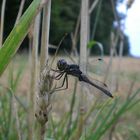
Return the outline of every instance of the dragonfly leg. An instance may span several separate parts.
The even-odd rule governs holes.
[[[66,73],[66,90],[68,87],[68,77]]]
[[[64,73],[65,72],[61,73],[54,77],[55,80],[60,80],[61,78],[64,74]]]
[[[55,87],[55,91],[59,91],[64,90],[68,88],[68,78],[66,73],[62,84],[62,85],[56,88]],[[66,82],[66,87],[65,88],[61,88],[63,87]]]
[[[61,73],[61,71],[60,70],[56,70],[51,68],[51,71],[58,72],[56,73]]]
[[[56,80],[62,79],[61,78],[64,74],[65,73],[59,70],[50,69],[53,71],[59,73],[58,75],[53,78]]]

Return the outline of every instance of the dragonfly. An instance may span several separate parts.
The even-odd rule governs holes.
[[[88,76],[81,71],[79,65],[75,64],[68,64],[66,60],[65,59],[61,59],[57,61],[57,67],[56,71],[55,69],[50,69],[53,71],[57,73],[58,73],[54,78],[55,80],[59,80],[63,77],[64,77],[63,80],[62,85],[58,87],[56,87],[55,91],[64,90],[68,88],[68,75],[70,75],[78,78],[79,81],[82,81],[91,85],[98,89],[108,96],[112,98],[113,98],[113,96],[109,90],[107,89],[107,85],[99,81],[97,81],[101,83],[100,84],[95,82],[94,82],[88,78]],[[66,85],[65,87],[63,86]]]

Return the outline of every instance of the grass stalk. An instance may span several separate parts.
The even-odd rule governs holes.
[[[132,96],[123,103],[117,111],[116,112],[115,107],[111,106],[114,107],[110,110],[109,110],[110,112],[114,108],[115,113],[114,116],[109,119],[108,119],[102,123],[101,124],[99,128],[100,128],[100,131],[96,134],[94,135],[97,136],[93,138],[97,138],[95,139],[99,140],[106,131],[113,125],[115,124],[113,123],[116,123],[121,116],[127,111],[128,111],[128,107],[129,109],[131,108],[138,103],[139,103],[139,100],[135,101],[135,97],[140,93],[140,89],[138,89]],[[106,117],[106,118],[110,116],[110,115],[109,113]],[[103,123],[105,127],[102,127]],[[115,103],[114,105],[116,105]]]
[[[13,111],[15,112],[13,112],[15,115],[16,123],[16,127],[18,136],[18,140],[22,140],[22,132],[20,128],[20,123],[18,113],[18,108],[17,103],[15,98],[13,97],[13,109],[14,107]],[[11,95],[13,96],[13,94]]]
[[[113,12],[115,19],[116,20],[118,25],[117,32],[118,33],[120,38],[119,50],[119,54],[118,67],[118,71],[117,69],[118,75],[116,79],[116,87],[115,91],[118,91],[119,89],[119,77],[121,69],[121,63],[123,54],[124,42],[124,36],[122,32],[122,31],[125,27],[125,22],[123,22],[123,29],[121,29],[121,24],[119,19],[117,15],[117,10],[116,12],[115,4],[113,0],[111,0],[111,1]],[[126,18],[122,19],[125,20],[125,19]]]
[[[41,49],[40,64],[40,70],[42,71],[44,67],[45,66],[48,59],[48,55],[49,41],[49,36],[50,26],[50,22],[51,6],[51,0],[48,0],[48,3],[44,6],[43,10],[43,14],[42,27],[42,32],[41,45]]]
[[[101,12],[102,0],[100,0],[98,4],[98,7],[96,16],[95,21],[91,34],[90,40],[94,40],[95,34],[97,28],[98,20],[99,22],[99,17]]]
[[[108,77],[111,72],[112,65],[113,61],[113,57],[115,53],[117,56],[116,52],[116,48],[115,48],[117,43],[118,43],[119,36],[117,33],[115,36],[114,32],[111,32],[110,39],[110,57],[108,65],[106,70],[105,75],[103,82],[106,83]]]
[[[134,75],[134,77],[130,85],[127,96],[127,98],[128,100],[133,90],[134,86],[136,82],[136,75]]]
[[[89,14],[91,14],[95,8],[99,1],[100,0],[97,0],[93,1],[89,9]]]
[[[39,139],[42,140],[46,138],[44,137],[46,132],[46,124],[48,121],[49,114],[51,110],[52,106],[51,108],[51,96],[54,91],[53,84],[53,75],[50,74],[50,69],[48,65],[47,65],[41,73],[40,75],[40,79],[38,85],[38,91],[36,97],[36,108],[35,115],[40,125],[39,132],[40,130],[40,134]]]
[[[10,78],[9,83],[9,87],[11,88],[6,88],[10,94],[11,99],[11,103],[12,115],[10,114],[12,116],[11,119],[12,124],[14,119],[15,119],[16,123],[16,129],[18,137],[19,140],[22,140],[22,131],[20,127],[19,115],[18,114],[19,108],[18,108],[15,96],[17,88],[18,87],[22,72],[23,72],[23,63],[18,70],[18,71],[14,77],[14,71],[13,67],[14,68],[12,64],[11,67],[9,74],[9,80]]]
[[[88,0],[87,1],[83,0],[82,0],[81,9],[81,27],[80,31],[81,29],[80,34],[80,67],[82,71],[86,73],[87,55],[87,50],[88,34],[88,9],[89,3],[88,5]]]
[[[22,14],[23,9],[25,1],[26,0],[21,0],[21,1],[18,13],[16,20],[15,25],[17,24]]]
[[[69,114],[69,118],[67,126],[67,128],[65,136],[67,136],[69,138],[71,134],[71,130],[72,118],[74,108],[76,97],[77,83],[78,82],[76,78],[75,81],[73,93],[71,102]]]
[[[80,26],[81,12],[82,11],[80,11],[77,21],[74,33],[71,34],[72,44],[72,53],[74,56],[78,56],[77,47],[76,49],[78,39],[78,35]]]
[[[4,24],[4,20],[5,12],[6,0],[3,0],[2,3],[1,12],[1,16],[0,23],[1,21],[0,26],[0,47],[2,47],[3,42],[3,38]]]
[[[83,0],[82,0],[81,7],[81,21],[80,36],[80,68],[85,74],[87,70],[86,71],[87,65],[87,51],[88,35],[88,7],[89,5],[88,0],[87,1]],[[84,95],[82,85],[81,87],[80,102],[80,104],[81,108],[84,104],[84,100],[83,102],[84,97],[83,97]]]
[[[119,89],[119,83],[120,79],[121,67],[122,59],[123,51],[124,39],[121,39],[120,43],[119,47],[120,45],[119,51],[119,55],[118,64],[118,68],[117,73],[118,73],[116,81],[116,87],[115,91],[118,91]]]
[[[88,31],[89,33],[88,26],[89,25],[88,22],[89,22],[88,15],[89,5],[89,1],[87,0],[82,0],[81,3],[81,20],[80,37],[80,68],[85,74],[87,71],[87,51],[88,35]],[[81,84],[80,91],[81,93],[79,99],[80,97],[79,108],[79,115],[77,127],[75,136],[71,139],[74,140],[76,140],[80,138],[80,136],[82,133],[84,125],[83,119],[84,119],[85,108],[84,104],[85,100],[84,93],[85,95],[84,90],[84,89]]]
[[[35,115],[40,125],[39,132],[40,132],[39,137],[40,140],[44,140],[45,139],[46,129],[46,124],[48,121],[49,111],[50,113],[51,107],[51,95],[53,92],[52,86],[53,84],[53,78],[51,74],[50,76],[50,71],[49,67],[47,63],[48,55],[49,39],[50,21],[51,4],[51,0],[47,0],[49,1],[44,5],[43,12],[42,30],[41,50],[40,67],[40,79],[38,88],[38,92],[36,98],[36,111]],[[45,65],[45,69],[44,67]]]
[[[36,18],[35,21],[33,31],[33,38],[34,39],[30,38],[31,40],[29,41],[33,43],[31,43],[32,45],[32,49],[31,64],[31,83],[30,87],[29,102],[29,109],[28,113],[29,117],[28,115],[29,119],[29,129],[28,138],[29,140],[33,140],[34,138],[33,139],[34,133],[33,134],[34,124],[34,101],[35,95],[37,88],[37,71],[38,55],[39,39],[40,19],[40,13],[39,13]]]

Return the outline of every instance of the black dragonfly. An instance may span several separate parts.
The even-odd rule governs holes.
[[[87,83],[95,87],[104,93],[108,96],[112,98],[113,98],[113,95],[106,89],[107,85],[101,82],[99,83],[101,83],[99,86],[99,84],[92,81],[80,70],[79,65],[73,64],[68,64],[64,59],[60,59],[59,61],[58,59],[57,66],[58,69],[57,70],[51,69],[51,70],[56,72],[59,74],[53,78],[56,80],[60,80],[64,75],[64,78],[61,86],[57,87],[56,90],[56,91],[63,90],[68,88],[68,75],[71,75],[76,77],[80,80],[78,81],[82,81]],[[64,89],[63,87],[66,82],[66,86]]]

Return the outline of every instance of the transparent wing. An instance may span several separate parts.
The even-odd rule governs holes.
[[[106,75],[105,74],[107,69],[107,65],[105,61],[104,60],[100,58],[98,58],[92,59],[94,58],[90,59],[88,63],[87,64],[87,71],[88,73],[92,73],[102,76]]]
[[[103,82],[99,80],[95,79],[90,76],[88,76],[86,75],[90,81],[96,84],[101,87],[102,87],[107,90],[109,90],[109,89],[106,83]]]

